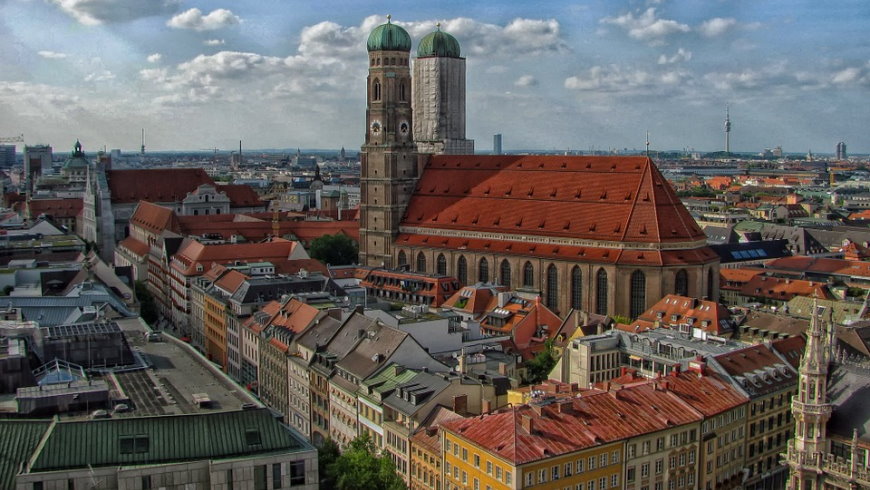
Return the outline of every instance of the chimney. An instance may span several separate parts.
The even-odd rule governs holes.
[[[482,402],[482,407],[481,411],[483,414],[490,413],[492,410],[492,402],[488,399],[483,399]]]
[[[499,362],[498,365],[498,372],[500,375],[507,376],[507,364],[504,362]]]
[[[563,400],[559,400],[556,404],[556,408],[558,413],[570,414],[573,413],[573,401],[570,399],[565,399]]]
[[[460,395],[454,395],[453,398],[452,410],[459,414],[466,414],[468,407],[468,394],[462,394]]]
[[[604,327],[603,322],[599,322],[597,325],[596,332],[598,335],[603,334],[604,330]]]
[[[585,326],[589,324],[590,318],[589,314],[587,311],[583,310],[580,312],[581,316],[581,326]]]
[[[535,427],[534,421],[531,416],[527,414],[523,414],[520,418],[520,422],[522,427],[525,431],[531,435],[533,432]]]
[[[466,374],[466,355],[464,346],[461,350],[459,358],[458,370],[460,374]]]
[[[497,303],[498,307],[504,307],[510,299],[511,295],[511,293],[507,292],[499,292],[497,295]]]

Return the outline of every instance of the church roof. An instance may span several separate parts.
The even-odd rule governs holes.
[[[438,155],[430,157],[407,208],[402,224],[406,231],[409,227],[483,233],[576,239],[600,242],[624,242],[662,244],[705,240],[705,235],[679,200],[671,187],[649,158],[639,156],[619,157],[541,156],[535,155],[479,156]]]
[[[405,29],[397,25],[391,23],[388,17],[388,23],[380,25],[373,30],[370,34],[367,41],[367,51],[404,51],[409,52],[412,44],[410,36]]]
[[[457,40],[451,35],[445,32],[441,31],[439,26],[437,30],[430,33],[423,37],[418,44],[417,57],[433,57],[431,56],[459,58],[461,53],[460,46]]]
[[[213,181],[202,168],[162,168],[157,169],[111,170],[106,172],[111,193],[111,199],[113,203],[135,203],[141,200],[152,202],[181,202],[189,192],[194,191],[200,184],[208,184],[215,185]]]

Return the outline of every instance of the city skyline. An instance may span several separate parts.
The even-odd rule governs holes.
[[[83,0],[5,0],[0,3],[0,106],[0,137],[24,133],[27,144],[49,143],[61,150],[79,138],[90,151],[104,146],[138,152],[141,128],[145,128],[146,150],[233,149],[241,138],[247,148],[359,148],[364,134],[365,38],[373,27],[386,21],[386,14],[409,31],[415,43],[438,23],[457,38],[468,61],[468,137],[476,140],[478,151],[490,151],[492,134],[503,133],[505,149],[643,149],[648,130],[652,149],[723,150],[724,106],[730,107],[732,152],[754,152],[781,145],[786,152],[833,153],[836,143],[845,140],[851,153],[870,153],[860,130],[870,122],[870,114],[860,109],[870,87],[870,50],[859,29],[870,16],[870,8],[855,0],[822,5],[809,2],[718,2],[701,8],[687,1],[548,3],[536,6],[514,1],[480,5],[449,1],[434,5],[410,5],[384,13],[376,5],[323,1],[315,9],[302,5],[289,9],[279,1],[246,2]]]

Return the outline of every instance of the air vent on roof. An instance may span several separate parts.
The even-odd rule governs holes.
[[[539,229],[543,229],[545,227],[546,221],[547,220],[543,220],[539,223],[538,227]]]
[[[504,195],[506,196],[510,196],[512,193],[512,186],[505,191]]]
[[[582,190],[581,189],[577,189],[574,196],[576,198],[580,198],[582,194]]]
[[[516,223],[516,227],[521,227],[523,222],[523,218],[521,216],[520,218]]]
[[[569,230],[571,222],[569,221],[567,221],[563,226],[563,230]]]
[[[621,230],[621,224],[617,224],[614,230],[614,233],[619,233]]]
[[[600,194],[600,199],[603,200],[607,198],[607,190],[603,191],[601,195]]]
[[[493,225],[498,226],[500,223],[500,216],[499,216],[494,220]]]
[[[532,197],[534,193],[534,187],[530,187],[527,193],[528,198],[529,197]]]
[[[596,229],[596,225],[597,224],[593,223],[589,226],[589,231],[590,231],[594,232]]]
[[[587,169],[591,169],[591,163],[587,163],[586,168]]]

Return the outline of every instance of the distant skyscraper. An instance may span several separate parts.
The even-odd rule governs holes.
[[[53,173],[52,164],[53,156],[52,151],[52,147],[48,145],[33,145],[24,147],[24,164],[26,184],[28,190],[30,190],[35,180],[41,175]]]
[[[16,145],[0,145],[0,167],[4,168],[8,168],[13,167],[16,162]]]
[[[726,115],[724,128],[725,134],[725,152],[730,155],[730,136],[731,128],[730,113],[729,108],[726,104]]]
[[[836,160],[847,160],[847,148],[846,143],[841,141],[837,143],[836,148]]]
[[[495,134],[493,137],[493,154],[497,155],[501,155],[502,153],[502,134]]]

